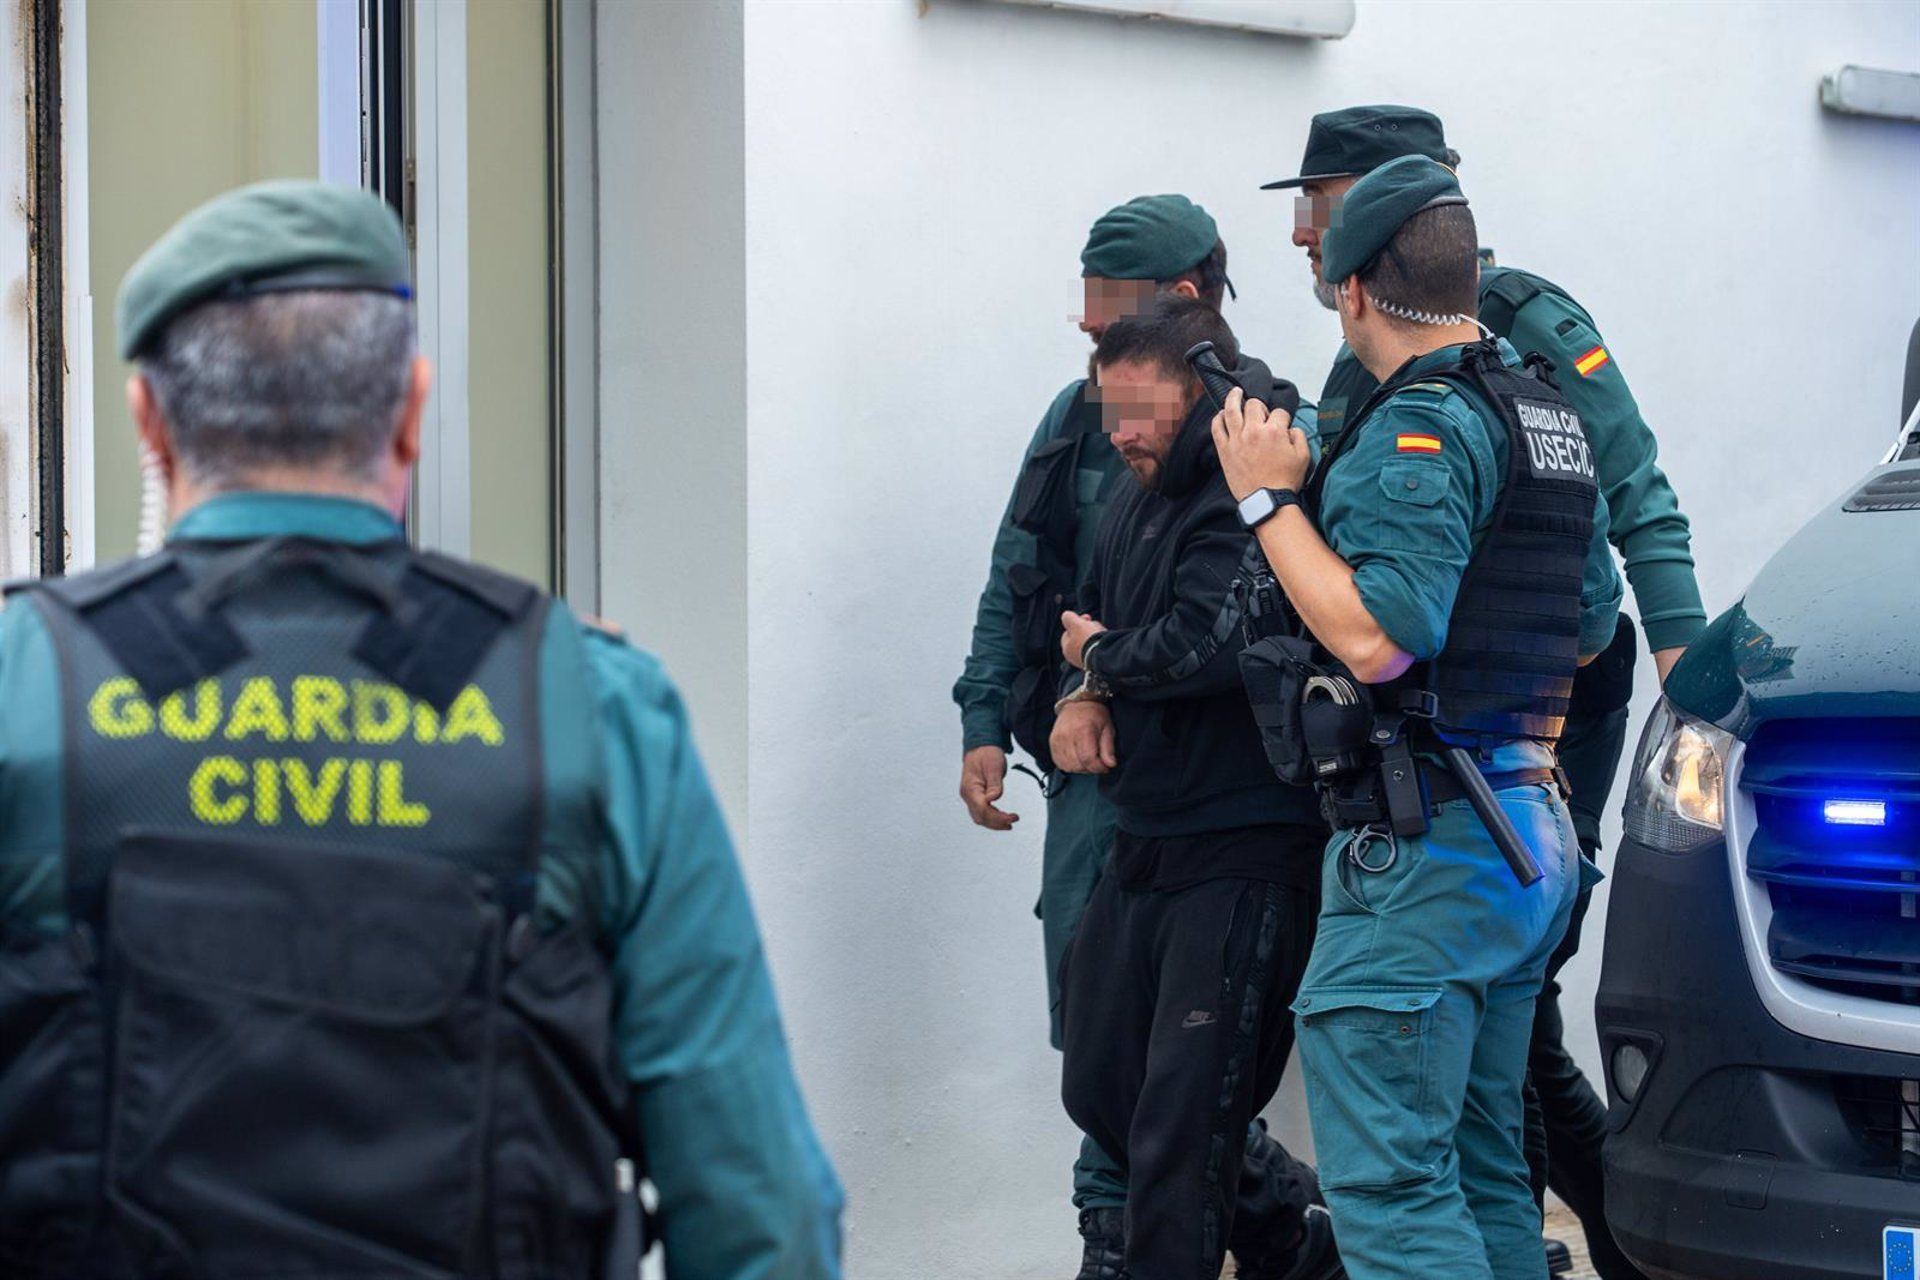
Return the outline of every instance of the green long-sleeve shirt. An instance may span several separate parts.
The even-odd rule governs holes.
[[[1555,362],[1557,383],[1583,421],[1609,516],[1609,538],[1621,555],[1649,647],[1654,650],[1687,646],[1705,627],[1706,615],[1695,577],[1688,522],[1657,460],[1657,444],[1621,371],[1588,312],[1553,285],[1542,289],[1516,311],[1503,334],[1520,353],[1537,352]],[[1378,384],[1343,343],[1321,399],[1321,428],[1327,443],[1359,409]],[[1502,277],[1521,274],[1506,268],[1487,268],[1482,277],[1482,307],[1493,283]]]
[[[842,1192],[813,1132],[793,1074],[761,942],[728,832],[694,745],[684,706],[658,660],[556,608],[550,612],[541,653],[543,766],[550,795],[588,788],[600,798],[596,892],[585,891],[566,874],[567,858],[542,858],[541,911],[568,916],[595,900],[614,987],[613,1044],[634,1098],[651,1178],[659,1194],[669,1280],[836,1280]],[[61,738],[56,654],[36,608],[15,606],[0,614],[0,934],[21,928],[56,933],[63,928]],[[383,511],[354,501],[301,495],[235,493],[189,511],[173,532],[183,538],[245,539],[290,535],[359,545],[397,537],[400,529]],[[570,833],[549,830],[546,849],[569,847]]]

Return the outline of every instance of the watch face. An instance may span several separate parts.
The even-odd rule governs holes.
[[[1241,520],[1248,526],[1254,525],[1271,515],[1276,508],[1271,492],[1262,488],[1249,495],[1239,503],[1238,509]]]

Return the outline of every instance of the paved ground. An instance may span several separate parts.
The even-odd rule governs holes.
[[[1545,1234],[1549,1237],[1558,1239],[1568,1245],[1573,1254],[1574,1266],[1568,1280],[1594,1280],[1595,1274],[1589,1265],[1584,1236],[1574,1216],[1562,1206],[1554,1205],[1549,1208],[1546,1218]],[[1231,1277],[1232,1269],[1230,1264],[1224,1277]]]

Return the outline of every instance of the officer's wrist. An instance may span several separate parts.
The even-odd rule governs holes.
[[[1244,527],[1250,531],[1257,529],[1288,506],[1299,506],[1301,501],[1300,495],[1294,487],[1265,487],[1254,490],[1236,504],[1238,515]]]

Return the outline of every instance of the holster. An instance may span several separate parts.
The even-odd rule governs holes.
[[[1304,694],[1307,681],[1320,671],[1312,661],[1313,643],[1301,637],[1274,635],[1258,639],[1240,652],[1238,662],[1245,689],[1268,761],[1280,781],[1293,785],[1312,785],[1317,779],[1305,738],[1303,719]]]

